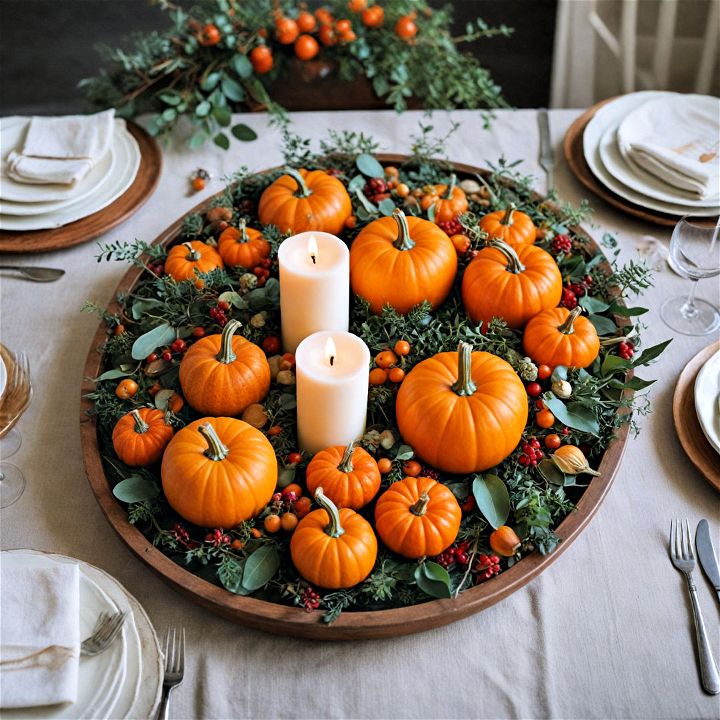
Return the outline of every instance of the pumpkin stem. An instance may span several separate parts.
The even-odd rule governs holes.
[[[340,463],[337,468],[341,472],[346,473],[350,473],[353,469],[352,456],[354,452],[354,442],[351,442],[345,449],[342,459]]]
[[[311,196],[312,192],[306,183],[300,172],[293,168],[287,167],[285,169],[285,173],[293,178],[296,182],[298,186],[298,189],[295,194],[296,197],[305,198]]]
[[[461,396],[471,396],[477,389],[472,377],[472,347],[469,343],[461,342],[458,348],[458,379],[452,386],[452,390],[457,394]]]
[[[506,209],[502,220],[500,224],[508,226],[513,224],[513,215],[516,208],[515,203],[510,203]]]
[[[341,527],[339,512],[336,506],[324,493],[322,487],[318,487],[314,494],[314,498],[319,505],[326,511],[330,519],[329,524],[325,527],[325,531],[330,537],[337,538],[344,534],[345,530]]]
[[[427,508],[430,498],[429,494],[425,491],[423,491],[420,496],[417,502],[410,507],[410,512],[417,516],[423,516],[426,512]]]
[[[487,247],[493,247],[501,251],[506,257],[508,262],[506,268],[507,271],[517,274],[524,272],[526,268],[521,261],[517,253],[510,245],[500,238],[494,237],[487,241]]]
[[[230,320],[225,326],[222,332],[221,347],[220,351],[216,357],[219,363],[229,364],[236,360],[236,356],[233,351],[232,344],[233,335],[242,325],[238,320]]]
[[[208,448],[204,454],[213,461],[223,461],[230,453],[229,448],[222,443],[214,427],[209,423],[203,423],[197,428],[208,443]]]
[[[398,236],[396,240],[392,245],[399,250],[411,250],[415,245],[415,243],[410,236],[407,219],[404,213],[401,209],[397,208],[393,211],[392,216],[397,224],[398,232]]]
[[[196,262],[201,259],[201,254],[196,250],[192,246],[190,242],[184,242],[183,245],[188,249],[188,253],[185,258],[189,261]]]
[[[149,429],[148,424],[144,421],[140,415],[138,410],[136,409],[131,411],[131,415],[133,416],[134,420],[134,428],[136,433],[141,434],[146,433]]]
[[[557,329],[562,333],[568,335],[573,334],[574,330],[574,323],[581,313],[583,309],[578,305],[571,311],[566,319]]]
[[[242,219],[239,224],[238,229],[240,233],[240,237],[238,238],[237,242],[242,243],[246,243],[249,241],[249,237],[247,233],[246,226],[246,220]]]
[[[457,178],[454,172],[451,176],[450,182],[447,188],[445,196],[444,194],[444,198],[449,200],[453,198],[453,192],[456,186]]]

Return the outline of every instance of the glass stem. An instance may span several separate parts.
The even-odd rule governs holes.
[[[687,318],[694,317],[697,313],[697,309],[694,303],[694,301],[698,283],[698,279],[691,279],[692,284],[690,292],[686,301],[681,310],[683,316]]]

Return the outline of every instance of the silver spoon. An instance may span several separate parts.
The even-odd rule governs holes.
[[[0,265],[0,271],[6,271],[18,273],[25,279],[37,282],[51,282],[57,280],[65,274],[65,271],[61,269],[29,266]]]

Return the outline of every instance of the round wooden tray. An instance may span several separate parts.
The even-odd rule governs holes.
[[[126,220],[133,214],[149,199],[159,182],[162,165],[162,155],[157,142],[141,127],[131,121],[127,121],[127,128],[138,143],[141,155],[141,160],[136,177],[131,185],[120,197],[104,208],[86,217],[58,228],[47,230],[17,231],[0,231],[0,252],[9,253],[35,253],[59,250],[90,241]]]
[[[694,398],[694,387],[697,374],[714,353],[720,351],[720,341],[717,341],[701,351],[690,360],[679,376],[673,396],[673,420],[680,443],[690,460],[716,490],[720,491],[720,458],[705,436],[697,417]]]
[[[610,190],[596,178],[585,159],[583,147],[583,137],[585,128],[602,106],[618,98],[611,97],[592,106],[573,122],[566,132],[563,143],[564,155],[571,171],[583,185],[604,200],[615,207],[631,215],[646,221],[661,225],[674,227],[682,215],[674,215],[646,208],[642,206],[631,202]],[[697,216],[694,220],[712,225],[716,224],[717,218],[709,216]]]
[[[93,378],[101,373],[102,357],[97,350],[106,340],[106,327],[102,322],[93,338],[84,369],[80,408],[81,438],[86,474],[96,499],[111,525],[133,552],[182,595],[217,614],[242,624],[273,633],[312,639],[333,640],[371,639],[411,634],[447,624],[476,613],[496,603],[522,587],[548,567],[565,551],[593,517],[612,484],[626,446],[628,424],[624,424],[604,454],[599,469],[601,475],[592,480],[577,504],[576,510],[568,515],[555,531],[562,541],[554,552],[544,556],[535,551],[494,579],[464,591],[456,599],[436,600],[403,608],[374,611],[345,611],[331,625],[321,622],[321,611],[307,612],[303,609],[236,595],[189,572],[161,552],[128,520],[126,511],[114,497],[105,475],[100,455],[95,421],[87,416],[93,404],[86,396],[94,390]],[[125,275],[113,295],[126,294],[133,288],[142,272],[142,268],[131,268]],[[154,243],[166,245],[176,238],[182,227],[182,216],[155,239]],[[474,177],[478,173],[486,177],[490,172],[469,165],[453,164],[456,172]],[[386,154],[377,156],[380,161],[389,164],[401,164],[407,156]],[[219,193],[194,207],[189,213],[201,212]],[[601,252],[592,239],[587,247],[592,253]],[[121,311],[115,302],[109,309],[111,313]],[[573,228],[585,236],[589,236],[583,229]]]

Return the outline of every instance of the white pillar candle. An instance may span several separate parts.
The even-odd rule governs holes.
[[[347,332],[324,331],[313,334],[303,340],[296,350],[297,428],[299,448],[312,454],[333,446],[346,445],[360,438],[365,431],[367,409],[370,353],[368,347],[359,337]]]
[[[282,242],[278,249],[282,340],[284,352],[295,353],[300,342],[309,335],[322,330],[347,331],[349,324],[349,250],[344,242],[332,234],[316,231],[308,231],[289,237]]]

